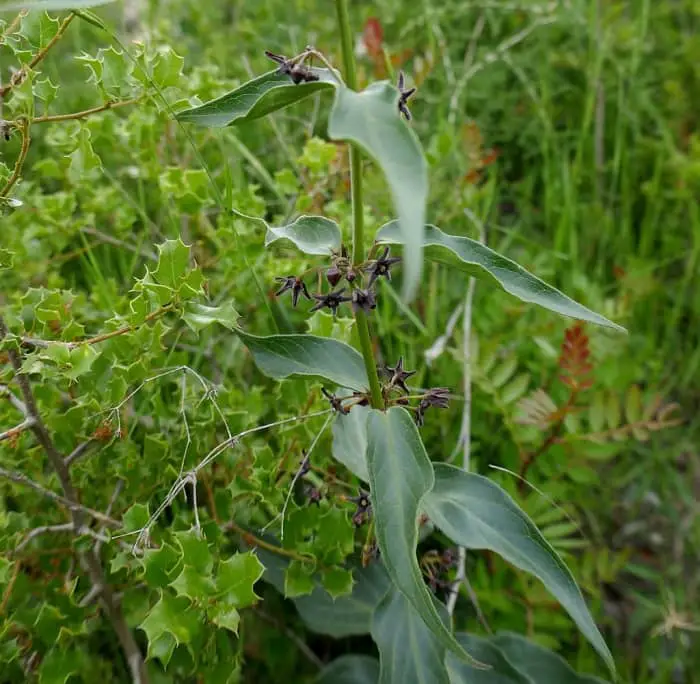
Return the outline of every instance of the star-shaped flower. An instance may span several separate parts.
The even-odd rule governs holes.
[[[344,302],[351,301],[352,297],[343,295],[345,288],[342,288],[336,291],[333,291],[327,294],[314,294],[313,297],[317,302],[310,310],[311,313],[326,307],[330,309],[335,317],[338,307]]]
[[[292,293],[292,301],[294,308],[297,305],[300,294],[303,294],[309,301],[311,298],[305,285],[301,278],[293,275],[283,277],[279,276],[274,279],[283,285],[275,292],[275,296],[279,296],[289,289]]]
[[[386,247],[381,255],[377,259],[370,262],[369,265],[365,266],[365,271],[370,273],[370,277],[368,287],[371,287],[377,278],[384,276],[389,280],[391,280],[391,276],[390,269],[392,265],[401,261],[401,257],[389,257],[390,248]]]
[[[406,371],[403,366],[403,357],[400,357],[395,367],[385,366],[383,370],[386,375],[390,377],[389,387],[398,387],[408,394],[410,393],[408,388],[404,382],[418,371]]]
[[[399,113],[404,116],[407,121],[410,121],[412,117],[407,106],[408,99],[416,92],[416,88],[414,87],[407,89],[405,87],[405,74],[401,71],[398,78],[398,89],[400,93],[398,104]]]

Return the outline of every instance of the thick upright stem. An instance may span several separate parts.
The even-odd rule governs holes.
[[[353,244],[352,255],[354,264],[361,264],[365,259],[363,208],[363,196],[361,158],[360,150],[355,145],[350,145],[350,159],[352,198]],[[357,331],[370,387],[371,404],[375,408],[383,408],[384,404],[373,352],[367,317],[363,310],[359,309],[355,314]],[[351,30],[348,11],[347,0],[336,0],[336,5],[339,29],[340,30],[345,82],[349,88],[356,89],[356,73]]]

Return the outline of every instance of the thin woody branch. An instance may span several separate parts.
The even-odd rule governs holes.
[[[22,142],[19,154],[15,162],[12,174],[6,183],[0,191],[0,198],[6,198],[11,190],[21,177],[22,169],[28,153],[31,139],[29,132],[29,123],[25,118],[16,123],[16,126],[19,130],[22,137]]]
[[[74,532],[78,533],[85,525],[85,514],[70,476],[69,470],[62,456],[57,449],[40,415],[31,387],[28,376],[23,372],[21,358],[16,348],[10,346],[7,352],[27,410],[27,417],[33,419],[34,423],[31,429],[57,475],[64,493],[63,498],[70,510]],[[99,555],[94,548],[86,552],[80,553],[78,557],[81,564],[87,573],[91,583],[100,596],[108,618],[117,636],[129,666],[132,680],[135,684],[148,684],[149,679],[142,653],[124,617],[120,603],[115,597],[113,590],[106,579]],[[9,334],[4,320],[0,315],[0,342]],[[47,490],[21,475],[19,481],[27,483],[46,494]],[[0,469],[0,475],[8,476],[17,482],[16,474]]]
[[[46,115],[32,119],[32,124],[37,124],[61,122],[72,120],[80,120],[95,114],[136,104],[142,99],[140,96],[126,100],[120,101],[108,101],[102,105],[87,109],[82,111],[71,113],[55,115]]]
[[[0,433],[0,442],[14,438],[26,430],[31,429],[34,425],[34,420],[31,418],[27,418],[22,422],[14,427]]]

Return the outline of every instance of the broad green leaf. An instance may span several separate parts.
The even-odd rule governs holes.
[[[369,407],[353,406],[347,415],[338,414],[333,423],[332,428],[333,439],[332,446],[332,454],[335,459],[347,467],[352,473],[365,482],[369,480],[366,455],[367,445],[367,419],[370,412]]]
[[[293,223],[278,227],[268,226],[265,242],[266,247],[280,238],[291,241],[304,253],[314,255],[327,256],[340,249],[342,236],[339,226],[332,220],[319,216],[304,216],[297,218]]]
[[[244,123],[260,118],[291,105],[316,93],[337,86],[337,81],[328,69],[313,68],[312,71],[319,77],[319,81],[294,84],[290,77],[275,70],[266,73],[244,84],[223,96],[196,107],[177,113],[178,120],[212,128]]]
[[[434,599],[425,584],[416,559],[416,548],[418,540],[418,527],[417,520],[425,496],[433,489],[434,477],[432,465],[429,460],[414,421],[404,408],[394,407],[386,411],[372,410],[368,416],[367,429],[368,444],[367,459],[372,505],[378,542],[383,562],[393,583],[408,600],[434,634],[442,647],[451,650],[469,661],[473,659],[463,650],[438,613]]]
[[[300,616],[312,631],[337,638],[370,633],[373,612],[390,586],[390,581],[381,563],[371,563],[368,567],[355,569],[353,573],[355,584],[351,594],[333,599],[322,587],[316,587],[310,595],[298,598],[295,603]]]
[[[313,684],[378,684],[379,680],[380,665],[376,658],[363,655],[345,655],[333,661],[323,669]]]
[[[195,302],[188,302],[184,310],[182,317],[186,324],[195,332],[199,332],[203,329],[214,323],[219,323],[230,330],[234,329],[239,316],[238,312],[234,309],[233,305],[230,301],[218,306],[209,306]]]
[[[425,512],[440,530],[458,544],[470,549],[488,549],[497,553],[513,565],[538,577],[567,611],[579,628],[613,671],[615,666],[611,655],[587,607],[584,599],[570,571],[534,524],[509,495],[489,479],[446,464],[434,464],[435,485],[423,501]]]
[[[457,634],[458,641],[482,663],[488,665],[490,669],[477,669],[464,662],[460,662],[452,653],[447,654],[446,661],[450,684],[538,684],[548,682],[560,684],[559,680],[553,679],[532,680],[524,674],[518,671],[516,664],[510,662],[493,641],[472,635],[464,634]]]
[[[550,650],[536,644],[519,635],[507,632],[498,633],[492,641],[518,671],[526,675],[533,683],[546,682],[555,682],[559,684],[606,684],[602,679],[587,675],[579,675],[558,655]]]
[[[372,624],[372,637],[377,645],[380,655],[380,671],[379,684],[449,684],[449,679],[444,665],[445,647],[416,611],[407,598],[396,587],[392,587],[380,604],[374,614]],[[440,618],[446,631],[449,620],[445,609],[434,599],[430,596],[434,604],[433,609],[437,615],[440,607]]]
[[[282,379],[292,376],[320,376],[340,386],[362,391],[368,387],[367,375],[362,357],[354,348],[335,340],[307,335],[275,335],[260,337],[235,329],[236,333],[251,352],[256,363],[262,372],[276,379]]]
[[[213,593],[214,585],[211,576],[205,574],[192,566],[184,565],[179,574],[170,584],[178,596],[183,596],[195,601],[204,601]]]
[[[21,9],[53,11],[60,10],[69,10],[94,7],[114,2],[114,0],[10,0],[5,2],[0,2],[0,12],[4,11]]]
[[[397,89],[387,82],[377,82],[360,93],[344,88],[338,89],[329,119],[328,128],[329,135],[332,139],[350,142],[357,145],[379,164],[388,182],[398,217],[398,229],[404,249],[403,278],[403,297],[410,301],[418,288],[422,268],[424,223],[428,190],[427,165],[418,139],[412,130],[400,116],[397,108],[398,94]]]
[[[425,226],[424,243],[427,258],[462,270],[475,277],[494,281],[507,292],[525,302],[533,303],[562,315],[608,327],[624,332],[625,329],[583,306],[530,273],[516,263],[475,240],[465,237],[449,235],[433,225]],[[404,231],[395,220],[381,227],[376,238],[378,242],[393,244],[405,244]]]

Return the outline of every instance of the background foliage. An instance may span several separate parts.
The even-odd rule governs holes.
[[[428,215],[438,225],[492,246],[630,330],[628,338],[558,319],[481,285],[476,286],[472,330],[472,469],[498,482],[518,500],[571,567],[608,639],[623,682],[691,682],[698,670],[698,468],[697,442],[698,298],[700,151],[697,129],[698,10],[694,2],[412,3],[388,0],[354,5],[363,83],[401,65],[420,87],[412,105],[415,130],[428,152],[431,180]],[[211,99],[267,69],[263,49],[291,54],[311,42],[340,64],[334,17],[318,2],[211,3],[206,14],[191,0],[154,1],[139,7],[105,6],[99,14],[124,37],[124,47],[89,22],[76,21],[5,103],[0,118],[33,117],[32,140],[23,174],[0,218],[0,271],[0,296],[9,327],[29,339],[70,340],[126,330],[95,343],[25,349],[24,369],[42,377],[35,390],[46,424],[69,465],[83,504],[123,523],[116,535],[142,528],[180,474],[232,433],[327,407],[314,381],[273,382],[261,375],[231,328],[237,317],[258,334],[302,329],[351,341],[351,320],[318,313],[309,319],[271,298],[274,277],[298,270],[299,258],[287,243],[263,252],[260,226],[219,212],[226,205],[276,224],[296,213],[324,213],[349,231],[346,157],[325,139],[324,108],[313,97],[264,121],[214,132],[180,129],[166,109]],[[105,542],[109,523],[74,541],[58,529],[27,539],[29,529],[66,523],[65,511],[20,483],[3,482],[0,511],[1,677],[18,682],[30,671],[42,680],[128,681],[128,670],[109,627],[72,565],[75,552],[99,545],[100,557],[141,646],[148,644],[153,681],[313,681],[320,666],[345,653],[375,653],[368,636],[317,635],[305,596],[293,605],[264,581],[256,554],[238,554],[238,542],[281,509],[300,460],[326,419],[320,416],[249,436],[202,472],[194,509],[191,487],[174,499],[151,534],[160,547],[134,558],[131,535]],[[351,579],[339,566],[362,545],[353,529],[355,481],[331,459],[330,432],[317,443],[309,485],[325,493],[319,506],[305,506],[299,490],[286,523],[287,568],[276,581],[289,597],[314,589],[306,552],[322,563],[321,581],[329,592],[344,593]],[[387,285],[375,318],[381,359],[420,369],[415,385],[459,387],[463,345],[461,325],[449,332],[441,355],[435,347],[463,299],[467,276],[428,265],[419,299],[409,311]],[[488,552],[469,553],[468,575],[489,628],[517,632],[559,652],[579,671],[607,676],[604,667],[540,584]],[[63,21],[36,11],[8,29],[15,15],[3,15],[0,67],[3,83],[51,39]],[[21,431],[0,442],[0,466],[56,488],[31,433]],[[447,413],[427,414],[422,436],[430,452],[449,460],[459,439],[463,406],[455,400]],[[372,231],[393,216],[378,170],[367,168],[366,225]],[[0,373],[0,431],[22,423],[5,387],[10,371],[5,355]],[[4,187],[22,147],[17,132],[0,142],[0,187]],[[458,629],[487,633],[470,602],[461,598],[456,613]],[[65,121],[40,119],[107,105],[114,110]],[[198,509],[209,546],[190,532]]]

